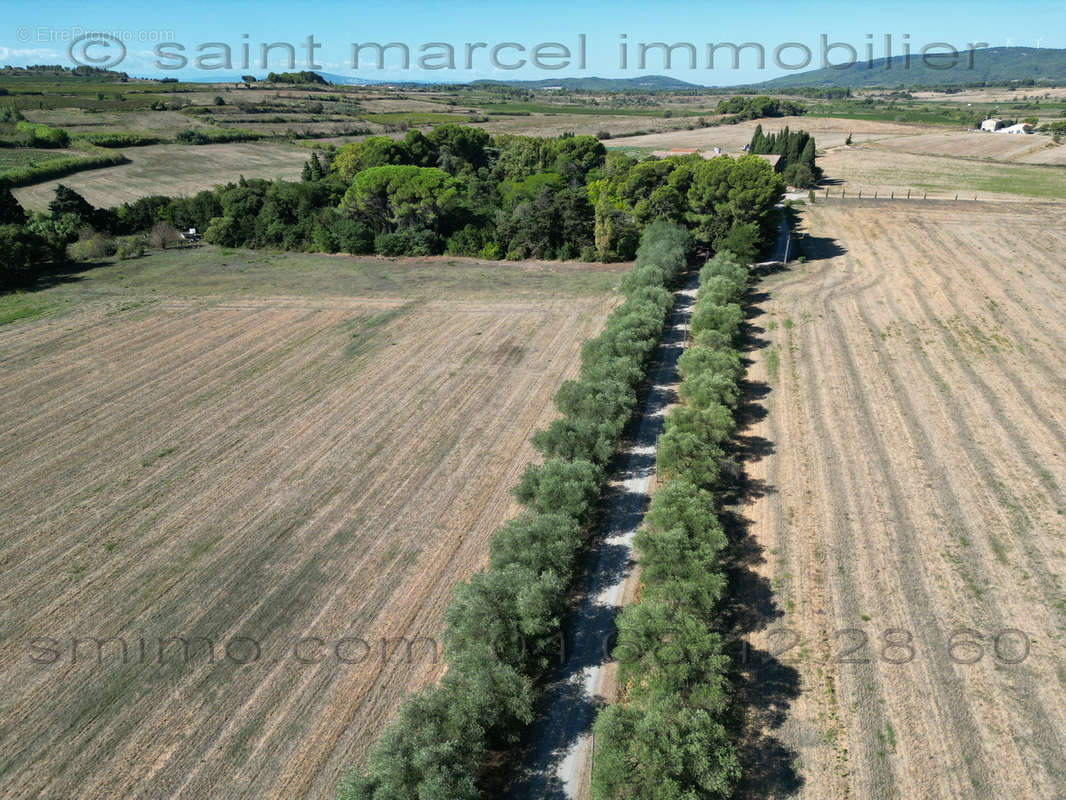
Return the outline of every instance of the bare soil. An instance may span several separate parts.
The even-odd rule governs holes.
[[[614,302],[611,275],[592,293],[578,267],[484,265],[477,289],[464,293],[435,275],[474,267],[375,262],[364,268],[357,296],[316,288],[353,267],[354,259],[299,257],[229,274],[239,254],[220,257],[209,292],[197,291],[202,253],[155,256],[79,275],[33,298],[57,310],[0,327],[0,569],[0,797],[330,798],[341,775],[355,764],[405,696],[439,677],[443,668],[435,643],[451,588],[487,561],[487,536],[518,509],[509,492],[533,454],[528,435],[555,415],[551,399],[560,382],[576,373],[580,342],[597,333]],[[288,271],[299,269],[304,293],[264,294],[270,268],[284,287]],[[508,298],[492,295],[493,275],[508,270]],[[418,274],[419,284],[395,292],[391,280]]]
[[[1066,661],[1064,657],[1066,545],[1066,336],[1064,332],[1066,215],[1060,205],[828,202],[803,209],[801,251],[809,259],[762,281],[753,319],[752,386],[764,388],[748,436],[767,445],[748,467],[757,490],[739,512],[752,540],[753,586],[767,588],[745,598],[762,620],[748,640],[755,656],[747,674],[756,711],[752,715],[746,796],[822,798],[1049,798],[1066,796]]]

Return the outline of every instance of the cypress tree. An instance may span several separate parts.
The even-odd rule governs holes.
[[[753,154],[760,154],[766,152],[766,141],[761,124],[758,124],[755,130],[749,147],[749,152]]]

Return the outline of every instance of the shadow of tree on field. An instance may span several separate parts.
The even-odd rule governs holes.
[[[100,264],[71,262],[66,264],[51,266],[41,271],[32,281],[0,290],[0,294],[15,290],[25,293],[32,293],[46,290],[61,285],[75,283],[85,280],[84,273],[100,265]]]
[[[796,249],[808,262],[831,259],[843,255],[848,251],[834,239],[830,237],[820,237],[804,234],[796,237],[795,242]]]
[[[769,580],[756,570],[767,561],[764,549],[752,533],[752,522],[741,513],[749,502],[777,491],[770,483],[750,476],[749,466],[775,453],[775,443],[751,431],[753,426],[767,416],[766,400],[773,388],[765,382],[746,379],[741,384],[744,400],[736,412],[737,430],[729,451],[737,466],[734,480],[723,493],[721,519],[730,543],[723,554],[723,564],[733,589],[722,608],[721,619],[725,638],[733,647],[734,669],[731,676],[736,693],[730,716],[736,733],[742,778],[733,795],[737,798],[785,797],[797,793],[804,783],[795,766],[799,753],[783,741],[778,733],[788,717],[788,709],[800,692],[800,673],[784,660],[785,648],[771,638],[772,645],[765,649],[751,647],[749,640],[753,633],[775,629],[784,617]],[[745,364],[751,365],[758,350],[770,345],[757,321],[764,313],[760,305],[770,300],[769,294],[756,286],[748,295],[749,307],[740,345]],[[755,280],[786,270],[787,266],[776,264],[758,268],[752,275]],[[828,245],[815,243],[824,257],[831,257]]]

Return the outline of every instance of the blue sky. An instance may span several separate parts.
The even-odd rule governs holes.
[[[872,42],[874,58],[884,56],[884,34],[893,34],[896,55],[906,33],[914,51],[931,42],[945,42],[963,50],[973,41],[1001,45],[1066,47],[1066,26],[1061,2],[1021,0],[1007,5],[989,0],[936,2],[903,0],[874,4],[847,2],[673,3],[668,6],[628,0],[577,3],[545,0],[532,5],[465,0],[418,2],[399,0],[366,6],[328,1],[305,6],[276,2],[97,3],[49,2],[46,6],[0,0],[0,63],[70,63],[69,38],[85,31],[114,31],[124,39],[127,54],[119,68],[138,75],[192,78],[266,72],[256,61],[263,43],[290,42],[297,48],[297,69],[308,65],[302,42],[311,34],[321,46],[314,51],[315,61],[327,72],[381,79],[464,81],[479,78],[543,78],[578,75],[634,77],[644,74],[667,74],[697,83],[724,85],[769,79],[785,72],[773,64],[773,48],[788,42],[802,43],[813,52],[812,68],[820,67],[820,35],[852,45],[863,58],[866,44]],[[401,70],[396,50],[388,55],[384,71],[367,64],[353,72],[350,47],[352,42],[403,42],[412,52],[411,69]],[[745,51],[740,69],[733,69],[725,51],[715,69],[706,69],[706,43],[758,42],[765,48],[767,63],[764,70],[756,69],[753,50]],[[689,69],[687,56],[679,50],[671,70],[664,70],[660,54],[652,52],[643,71],[636,60],[640,42],[693,43],[698,55],[697,70]],[[431,42],[446,42],[456,47],[456,69],[431,71],[418,68],[419,46]],[[534,45],[556,41],[571,49],[570,66],[561,70],[541,70],[528,63]],[[217,45],[198,53],[196,47],[214,42],[229,46],[234,67],[210,71],[193,69],[194,57],[224,52]],[[184,46],[184,52],[171,45],[170,52],[190,58],[190,65],[181,70],[159,70],[153,49],[162,39]],[[524,52],[509,47],[499,51],[499,63],[513,63],[524,57],[528,65],[518,70],[499,70],[489,63],[489,48],[508,41],[521,44]],[[464,44],[483,41],[489,46],[475,51],[469,71],[464,62]],[[622,33],[628,38],[630,58],[626,69],[620,66],[619,47]],[[586,69],[578,65],[578,34],[586,34]],[[792,48],[781,53],[782,62],[795,63],[803,58],[803,50]],[[279,48],[268,61],[270,70],[289,67]],[[242,44],[249,44],[253,65],[245,70],[240,63]],[[100,46],[88,53],[102,59],[119,51]],[[830,59],[839,60],[847,51],[836,49]],[[162,62],[173,68],[181,63],[175,58]]]

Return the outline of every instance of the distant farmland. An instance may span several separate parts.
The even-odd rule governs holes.
[[[421,262],[217,251],[209,248],[102,267],[34,294],[0,297],[0,558],[5,574],[0,612],[0,797],[328,797],[405,695],[440,676],[431,644],[452,586],[487,561],[487,534],[517,509],[508,492],[533,454],[527,436],[553,416],[553,391],[577,369],[579,344],[598,332],[611,306],[618,269],[592,265],[504,264],[438,259]],[[170,636],[191,642],[188,659]],[[124,665],[119,638],[130,648]]]
[[[150,195],[187,195],[244,177],[296,180],[309,157],[309,150],[287,144],[267,142],[249,142],[198,146],[163,144],[121,150],[132,163],[81,173],[15,190],[16,198],[28,209],[43,210],[54,196],[55,185],[62,183],[76,190],[97,207],[109,207]]]

